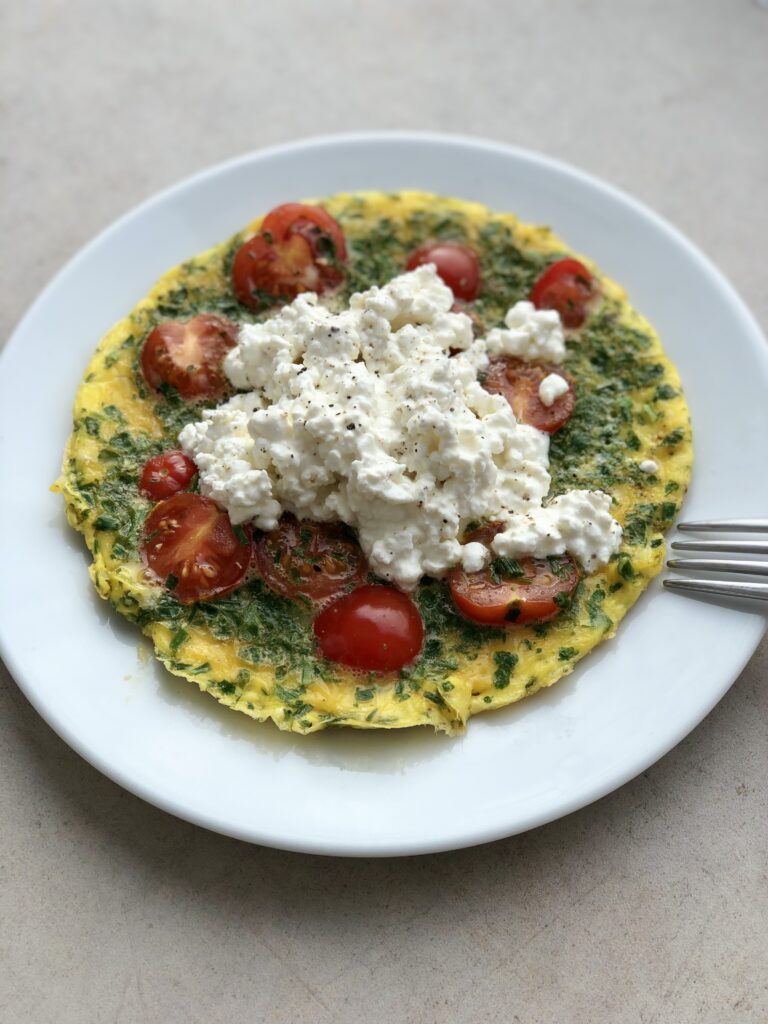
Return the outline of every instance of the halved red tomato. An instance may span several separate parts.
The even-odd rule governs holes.
[[[277,207],[265,217],[260,233],[247,241],[237,250],[232,267],[233,288],[239,301],[250,308],[260,310],[272,305],[276,299],[291,300],[304,291],[326,292],[341,285],[344,274],[341,265],[346,259],[347,252],[343,233],[337,222],[323,208],[290,202]]]
[[[553,618],[568,604],[580,578],[579,572],[571,557],[565,554],[549,558],[523,557],[519,559],[495,558],[488,567],[476,572],[467,572],[458,567],[448,572],[447,579],[455,606],[466,618],[483,625],[498,626],[521,625],[545,622]],[[465,538],[465,542],[473,541],[489,544],[494,535],[504,529],[502,523],[487,524]]]
[[[297,203],[286,203],[274,208],[263,220],[261,230],[262,235],[271,236],[272,242],[283,242],[295,233],[304,237],[310,242],[315,256],[319,258],[333,257],[339,262],[345,261],[347,257],[346,243],[342,229],[338,223],[327,211],[320,207]],[[332,250],[328,243],[332,243]]]
[[[225,353],[236,344],[238,328],[228,320],[213,314],[200,314],[187,321],[168,321],[158,324],[149,333],[141,350],[141,366],[144,377],[151,388],[158,389],[163,385],[170,385],[185,399],[211,398],[223,395],[229,388],[222,366]]]
[[[483,386],[488,392],[501,394],[506,398],[518,420],[546,433],[552,434],[562,427],[572,415],[576,403],[575,383],[568,373],[557,365],[528,363],[516,358],[504,357],[492,360],[483,375]],[[568,383],[568,390],[547,407],[539,396],[539,387],[542,381],[553,372],[561,377]]]
[[[284,514],[276,530],[263,534],[256,542],[256,555],[260,574],[268,587],[282,596],[294,600],[302,598],[315,602],[324,602],[363,583],[367,577],[368,569],[365,557],[356,540],[340,524],[298,520],[293,515]]]
[[[234,529],[227,514],[212,499],[191,493],[179,493],[157,504],[146,519],[143,530],[141,545],[148,566],[183,603],[214,599],[228,594],[240,585],[250,565],[252,549],[250,532],[243,528]]]
[[[186,454],[179,450],[171,450],[152,457],[145,463],[140,480],[139,487],[141,493],[158,502],[188,488],[197,473],[197,466]]]
[[[324,657],[353,669],[369,672],[387,672],[396,671],[411,663],[421,651],[424,638],[424,626],[419,610],[408,595],[391,587],[380,585],[370,585],[361,587],[329,604],[316,619],[313,626],[320,650]]]
[[[589,304],[596,296],[596,286],[592,275],[582,263],[572,258],[567,258],[555,262],[545,269],[534,284],[531,293],[531,300],[537,309],[555,309],[560,315],[561,321],[566,328],[580,328],[586,319]]]
[[[424,264],[431,263],[435,264],[439,276],[452,291],[457,299],[465,301],[473,301],[478,295],[480,288],[480,263],[476,252],[468,246],[454,241],[432,241],[424,244],[411,253],[405,267],[409,272]]]

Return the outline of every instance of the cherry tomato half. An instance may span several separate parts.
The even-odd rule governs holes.
[[[291,300],[304,291],[326,292],[340,286],[344,275],[340,265],[346,258],[346,246],[343,233],[337,222],[322,208],[295,203],[275,207],[264,219],[261,232],[244,243],[237,251],[232,266],[233,289],[239,301],[250,308],[258,310],[268,307],[275,299]]]
[[[409,272],[424,264],[431,263],[435,264],[439,276],[452,291],[457,299],[469,302],[477,298],[480,288],[480,265],[478,257],[474,250],[462,243],[450,241],[432,241],[424,244],[411,253],[405,267]]]
[[[313,628],[323,657],[354,669],[370,672],[389,672],[399,670],[414,660],[420,652],[424,637],[424,627],[419,610],[408,595],[391,587],[380,585],[370,585],[361,587],[329,604],[316,619]]]
[[[268,587],[282,596],[290,599],[305,598],[314,602],[323,602],[357,586],[365,581],[368,570],[366,559],[355,539],[338,524],[328,524],[305,520],[300,521],[290,514],[284,514],[275,530],[261,536],[256,542],[256,555],[260,574]]]
[[[493,360],[488,366],[483,378],[483,387],[489,392],[502,394],[508,401],[517,419],[542,431],[551,434],[560,429],[572,415],[576,400],[574,380],[558,365],[527,363],[517,358],[503,357]],[[567,381],[568,390],[554,400],[550,406],[544,405],[539,396],[539,387],[542,381],[553,372]]]
[[[252,543],[249,531],[242,529],[236,534],[226,512],[222,511],[213,500],[194,493],[179,493],[157,504],[146,519],[142,536],[142,549],[148,566],[166,585],[183,604],[221,597],[237,588],[243,580],[251,562]]]
[[[273,242],[283,242],[293,234],[300,234],[309,241],[316,256],[331,256],[340,262],[345,261],[347,256],[346,244],[343,232],[339,224],[327,211],[320,207],[296,203],[286,203],[274,208],[264,219],[261,229],[262,234],[271,236]],[[333,249],[329,251],[328,240],[332,243]]]
[[[225,353],[236,344],[238,328],[233,323],[213,314],[201,314],[185,322],[167,321],[159,324],[149,332],[141,350],[141,367],[145,379],[151,388],[158,389],[164,384],[172,387],[185,399],[211,398],[223,395],[229,388],[222,366]]]
[[[458,567],[448,573],[447,578],[455,607],[466,617],[479,624],[497,626],[543,623],[556,616],[569,600],[579,581],[579,571],[569,555],[562,555],[550,558],[536,558],[528,556],[516,560],[495,558],[485,569],[469,573]],[[485,524],[466,538],[465,542],[472,541],[489,544],[495,534],[504,529],[502,523]]]
[[[557,261],[545,269],[534,284],[531,293],[531,300],[537,309],[555,309],[559,314],[565,328],[580,328],[586,320],[588,306],[596,294],[596,285],[590,272],[583,264],[571,257]]]
[[[141,493],[155,501],[160,501],[188,488],[197,474],[197,468],[194,462],[180,450],[171,450],[152,457],[145,463],[140,480],[139,488]]]

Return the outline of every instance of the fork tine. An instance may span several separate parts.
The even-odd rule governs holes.
[[[751,583],[727,582],[713,583],[709,581],[665,579],[662,585],[671,590],[693,592],[737,598],[750,598],[764,600],[768,600],[768,583]]]
[[[746,583],[730,581],[717,582],[704,579],[665,579],[662,584],[668,589],[675,591],[740,598],[750,598],[768,601],[768,583]],[[670,558],[667,563],[668,568],[695,571],[750,574],[760,576],[768,576],[768,563],[755,560],[737,560],[713,558]],[[695,540],[686,541],[673,541],[670,548],[680,551],[696,551],[715,554],[768,554],[768,541],[716,540]],[[768,533],[768,519],[746,519],[691,521],[678,524],[678,530],[693,532]]]
[[[749,542],[735,541],[700,540],[676,541],[671,542],[671,548],[676,550],[697,551],[706,551],[716,553],[755,554],[768,554],[768,541],[753,541]]]
[[[682,522],[678,524],[678,529],[682,531],[696,532],[701,531],[740,532],[753,532],[768,533],[768,519],[762,518],[743,518],[745,519],[714,520]]]
[[[749,560],[703,559],[691,559],[687,558],[677,559],[672,558],[667,561],[667,567],[674,569],[725,572],[763,576],[768,576],[768,563]]]

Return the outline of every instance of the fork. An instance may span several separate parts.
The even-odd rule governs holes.
[[[690,579],[664,579],[664,586],[672,590],[746,598],[768,600],[768,583],[744,583],[732,581],[717,581]],[[669,569],[741,574],[768,577],[768,562],[755,559],[737,560],[718,558],[684,558],[669,558],[667,565]],[[672,542],[671,548],[680,551],[696,551],[715,554],[754,554],[768,556],[768,540],[756,540],[752,541],[696,539]],[[734,519],[685,522],[678,524],[678,531],[694,533],[698,532],[761,534],[768,536],[768,519]]]

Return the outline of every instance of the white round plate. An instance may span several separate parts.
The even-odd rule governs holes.
[[[768,350],[755,322],[725,279],[685,238],[649,210],[596,179],[539,155],[477,140],[433,135],[378,134],[317,139],[252,154],[197,175],[141,205],[95,239],[62,270],[31,308],[6,348],[0,374],[0,565],[0,643],[9,668],[38,711],[74,749],[122,786],[184,819],[246,840],[293,850],[342,855],[400,855],[456,848],[518,833],[584,806],[635,776],[676,744],[707,714],[737,676],[764,633],[763,617],[665,593],[657,579],[611,640],[582,662],[573,675],[528,701],[472,720],[464,737],[448,738],[421,730],[363,733],[342,729],[299,738],[233,713],[155,664],[138,632],[97,597],[88,579],[83,540],[66,526],[61,498],[50,492],[70,427],[71,406],[81,374],[101,335],[145,294],[162,271],[226,238],[256,215],[280,202],[348,190],[416,188],[483,202],[498,211],[514,211],[525,221],[545,223],[627,287],[632,301],[655,326],[681,374],[692,411],[697,462],[686,517],[766,515],[768,476],[760,472],[768,428]]]

